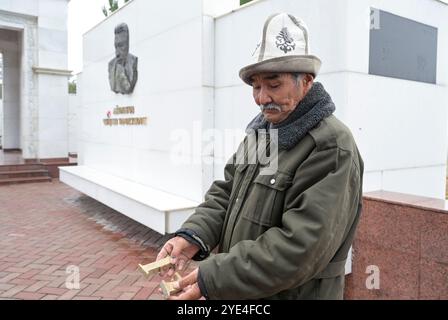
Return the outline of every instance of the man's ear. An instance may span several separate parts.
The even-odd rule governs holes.
[[[305,74],[304,78],[305,84],[306,85],[308,90],[311,89],[312,86],[314,82],[314,76],[311,74]]]
[[[304,90],[304,94],[306,95],[312,87],[314,82],[314,76],[311,74],[305,74],[302,80],[302,82]]]

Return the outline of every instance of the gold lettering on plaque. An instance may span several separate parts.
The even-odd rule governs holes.
[[[107,114],[108,118],[103,120],[103,124],[106,126],[146,126],[148,121],[147,117],[143,117],[121,118],[111,118],[112,113],[109,111]],[[135,115],[135,106],[127,106],[121,107],[117,105],[113,111],[113,115]]]

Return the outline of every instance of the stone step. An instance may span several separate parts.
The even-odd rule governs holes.
[[[45,170],[46,168],[46,166],[42,164],[19,164],[17,165],[0,165],[0,172],[20,171],[31,170]]]
[[[46,182],[50,182],[52,181],[51,177],[45,176],[43,177],[32,177],[16,178],[0,179],[0,185],[7,185],[16,184],[31,183]]]
[[[3,179],[16,178],[37,177],[48,177],[49,175],[49,171],[45,169],[40,169],[36,170],[18,170],[4,171],[0,171],[0,181]]]

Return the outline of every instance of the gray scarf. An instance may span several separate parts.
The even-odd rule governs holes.
[[[262,113],[261,113],[250,122],[246,130],[247,135],[261,129],[267,130],[274,129],[278,129],[278,143],[280,149],[290,150],[302,140],[306,134],[324,119],[333,114],[336,109],[334,104],[330,96],[326,91],[321,83],[315,82],[310,90],[286,120],[278,124],[272,124],[266,121]]]

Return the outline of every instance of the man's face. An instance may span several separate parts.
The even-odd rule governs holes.
[[[117,58],[121,58],[123,59],[127,57],[129,50],[128,41],[126,33],[124,33],[122,32],[115,35],[115,40],[116,56]]]
[[[307,75],[297,83],[295,78],[289,73],[260,73],[252,77],[253,96],[256,103],[262,110],[264,116],[267,121],[274,124],[282,123],[295,109],[299,103],[305,96],[311,87],[312,87],[313,79],[311,75]]]

